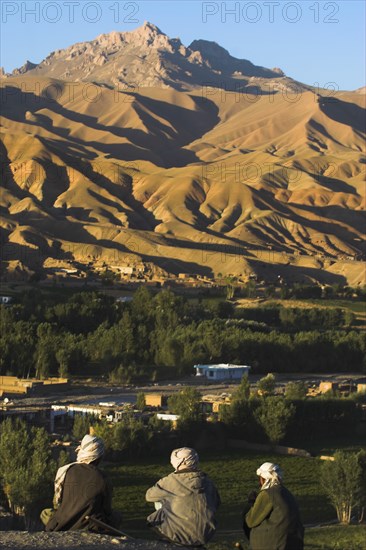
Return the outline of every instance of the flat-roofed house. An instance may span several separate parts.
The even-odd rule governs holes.
[[[145,396],[145,405],[159,408],[163,408],[167,406],[167,400],[168,396],[164,394],[160,393],[146,393]]]
[[[203,377],[207,379],[216,381],[221,380],[240,380],[244,375],[248,375],[251,367],[246,365],[221,364],[205,365],[200,364],[193,367],[196,369],[196,376]]]

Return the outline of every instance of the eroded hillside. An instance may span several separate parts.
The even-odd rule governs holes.
[[[2,80],[1,160],[2,164],[1,229],[6,261],[20,260],[30,268],[49,257],[74,259],[85,264],[97,258],[116,263],[139,261],[151,262],[173,273],[185,272],[247,274],[254,272],[267,277],[287,274],[290,279],[308,278],[353,284],[364,282],[365,226],[365,94],[289,87],[286,77],[250,76],[250,86],[238,92],[211,86],[197,86],[183,92],[170,87],[142,87],[129,92],[90,82],[56,80],[34,74],[32,69],[24,74]]]

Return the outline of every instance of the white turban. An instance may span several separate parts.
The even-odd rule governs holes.
[[[173,450],[170,459],[171,464],[175,471],[186,469],[196,469],[198,465],[199,459],[197,452],[194,449],[186,447]]]
[[[256,474],[265,480],[265,482],[261,489],[267,489],[273,486],[281,484],[282,482],[283,473],[278,465],[270,462],[265,462],[257,469]]]
[[[84,437],[81,442],[81,445],[76,449],[77,455],[77,462],[86,463],[88,464],[102,457],[104,453],[104,444],[102,439],[96,436],[87,434]]]

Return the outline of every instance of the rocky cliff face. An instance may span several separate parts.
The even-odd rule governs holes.
[[[20,68],[14,70],[11,76],[22,74],[44,76],[74,81],[92,81],[111,86],[129,88],[157,86],[185,90],[208,84],[235,90],[239,84],[244,85],[248,77],[276,78],[284,76],[280,69],[271,70],[253,65],[250,61],[235,59],[223,48],[214,42],[195,40],[189,47],[185,47],[178,38],[170,38],[154,25],[147,22],[144,25],[130,32],[113,32],[98,36],[95,40],[75,44],[66,49],[54,51],[37,65],[28,61]]]

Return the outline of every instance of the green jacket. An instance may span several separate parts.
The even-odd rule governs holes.
[[[244,520],[244,529],[250,528],[250,546],[251,550],[303,550],[303,537],[304,531],[296,502],[292,494],[283,485],[278,485],[271,488],[260,491],[253,505],[245,515]]]
[[[187,546],[196,546],[206,544],[215,533],[216,527],[215,513],[220,503],[220,499],[214,484],[206,474],[200,471],[186,471],[175,472],[161,479],[146,492],[146,500],[150,502],[160,502],[163,506],[148,517],[148,524],[163,536],[171,541]]]

